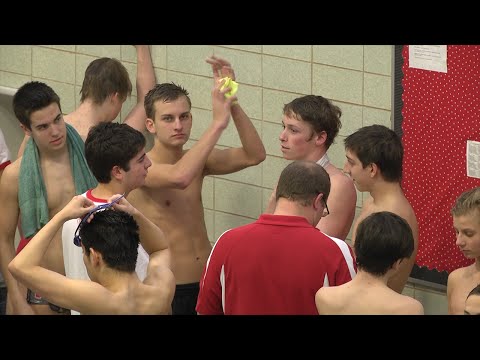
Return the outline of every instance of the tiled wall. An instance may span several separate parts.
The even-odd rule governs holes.
[[[409,283],[404,290],[403,294],[411,296],[417,299],[423,304],[426,315],[447,315],[448,307],[446,295],[446,288],[439,289],[433,288],[422,284],[413,283]],[[437,284],[436,287],[440,287]]]
[[[207,230],[212,243],[227,229],[254,221],[262,212],[281,171],[288,162],[282,158],[278,137],[281,130],[281,118],[283,105],[294,98],[306,94],[319,94],[329,98],[343,110],[342,127],[335,143],[329,150],[329,155],[335,166],[343,167],[344,157],[343,138],[362,126],[377,123],[391,127],[392,67],[392,46],[384,45],[284,45],[226,45],[218,46],[152,45],[152,57],[158,82],[172,81],[185,87],[191,94],[194,120],[191,139],[187,145],[194,144],[211,120],[210,90],[212,83],[210,66],[203,60],[212,53],[225,57],[233,64],[239,85],[238,98],[260,134],[267,150],[267,159],[261,164],[230,175],[209,177],[205,179],[203,193]],[[71,112],[79,103],[79,92],[86,66],[96,57],[106,56],[120,59],[127,68],[133,82],[136,74],[136,63],[135,49],[130,45],[102,46],[98,45],[12,46],[0,46],[0,85],[17,88],[27,81],[36,80],[44,81],[54,88],[61,97],[62,108],[65,113]],[[405,292],[419,299],[425,304],[427,313],[446,313],[445,295],[410,284]],[[240,144],[234,125],[230,125],[218,142],[219,147],[236,146]],[[136,100],[136,90],[120,115],[120,122]],[[361,207],[364,194],[358,193],[357,215]]]

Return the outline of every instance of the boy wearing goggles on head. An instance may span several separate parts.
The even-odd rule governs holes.
[[[93,202],[81,195],[77,195],[44,226],[32,239],[19,255],[10,262],[8,269],[15,278],[50,302],[62,307],[74,310],[84,314],[171,314],[171,302],[175,291],[175,280],[165,258],[169,256],[163,232],[120,195],[116,194],[108,200],[113,202],[109,208],[103,208],[96,212],[92,211],[96,209]],[[67,220],[85,217],[80,224],[78,233],[83,254],[83,260],[91,280],[75,280],[41,266],[42,259],[54,236]],[[141,281],[135,271],[140,237],[138,228],[142,229],[142,243],[150,258],[145,280]]]

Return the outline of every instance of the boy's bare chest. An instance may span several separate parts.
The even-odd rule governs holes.
[[[55,214],[69,202],[75,194],[75,187],[71,170],[70,164],[61,165],[55,164],[55,166],[50,166],[48,165],[42,166],[42,172],[47,195],[49,212],[52,217]]]

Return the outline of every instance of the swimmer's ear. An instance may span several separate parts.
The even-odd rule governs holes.
[[[112,168],[111,173],[111,177],[120,180],[122,180],[123,176],[123,173],[121,167],[117,165],[116,165]]]
[[[153,119],[149,118],[147,118],[145,123],[147,131],[148,131],[153,134],[154,133],[156,132],[155,125],[155,123]]]
[[[327,139],[327,135],[326,131],[322,131],[318,133],[316,133],[314,134],[315,140],[316,145],[319,146],[325,143]]]
[[[370,177],[372,178],[377,174],[381,172],[378,166],[374,163],[371,163],[367,166],[370,167]]]
[[[31,136],[31,130],[26,127],[25,125],[21,124],[20,125],[21,129],[24,131],[25,135]]]
[[[99,252],[92,248],[89,248],[90,252],[89,256],[91,260],[93,266],[97,266],[103,261],[103,257],[102,256]]]
[[[401,263],[406,259],[399,259],[392,265],[392,269],[396,271],[398,271],[398,268],[399,270]]]

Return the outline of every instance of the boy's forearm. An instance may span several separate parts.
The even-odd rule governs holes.
[[[138,101],[143,103],[145,95],[155,86],[156,82],[156,78],[153,66],[150,50],[148,45],[137,45],[137,74],[136,79],[137,95]]]
[[[164,250],[168,248],[168,243],[162,230],[150,220],[143,215],[140,211],[136,210],[133,215],[133,216],[139,227],[139,234],[141,243],[143,247],[148,254],[155,253],[153,252]]]
[[[206,161],[210,153],[215,146],[223,131],[223,128],[214,123],[202,134],[202,135],[198,141],[185,154],[175,165],[175,171],[178,175],[179,180],[178,183],[180,188],[184,188],[188,186],[199,173],[204,169]]]
[[[249,158],[256,164],[262,162],[266,157],[266,152],[262,141],[255,127],[252,122],[248,116],[243,110],[238,102],[232,105],[231,110],[232,118],[234,122],[238,132],[244,150]]]

